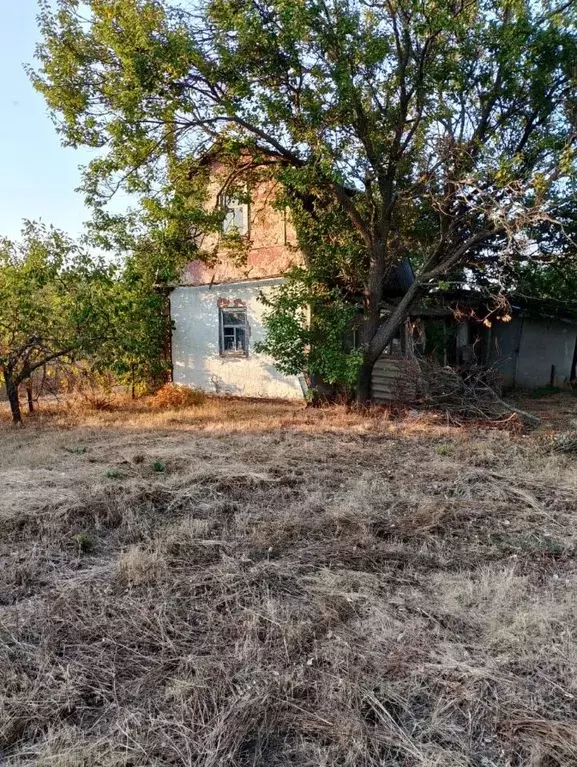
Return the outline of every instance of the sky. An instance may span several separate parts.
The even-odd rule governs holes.
[[[91,156],[89,151],[62,147],[42,96],[34,90],[23,68],[24,63],[32,63],[35,45],[39,37],[36,24],[37,0],[0,0],[0,148],[2,161],[0,168],[0,236],[18,238],[24,218],[50,223],[76,237],[82,232],[84,222],[90,218],[90,212],[84,207],[82,194],[75,191],[81,180],[79,166],[87,164]]]

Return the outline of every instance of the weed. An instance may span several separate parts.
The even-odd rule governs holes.
[[[107,469],[106,476],[110,479],[120,479],[124,476],[122,472],[118,468],[114,467]]]
[[[514,552],[525,552],[532,555],[538,555],[555,558],[561,557],[566,552],[566,547],[559,541],[552,538],[531,533],[505,536],[496,536],[501,539],[504,550]]]
[[[82,532],[75,535],[74,538],[79,553],[88,553],[92,551],[94,547],[95,543],[93,536],[86,532]]]
[[[161,473],[166,471],[166,465],[164,462],[157,460],[152,465],[153,470],[156,472]]]
[[[83,446],[78,446],[74,447],[65,447],[64,449],[68,452],[72,454],[82,455],[86,453],[87,451],[87,447]]]

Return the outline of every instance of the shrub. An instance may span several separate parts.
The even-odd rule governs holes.
[[[199,406],[203,404],[206,400],[206,396],[204,392],[184,386],[168,383],[158,390],[152,398],[151,403],[153,407],[164,408],[181,408]]]

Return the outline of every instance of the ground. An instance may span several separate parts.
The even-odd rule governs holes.
[[[115,412],[79,411],[38,415],[21,430],[0,421],[0,743],[5,764],[74,767],[146,765],[348,767],[553,767],[577,763],[577,618],[575,549],[577,540],[577,456],[551,452],[548,429],[526,436],[483,428],[458,429],[412,413],[397,421],[385,413],[349,414],[340,409],[313,411],[297,405],[211,401],[188,409],[159,412],[143,405]],[[577,415],[577,398],[562,401],[564,430]],[[554,399],[533,404],[554,410]]]

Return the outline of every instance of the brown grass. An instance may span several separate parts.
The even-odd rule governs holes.
[[[577,764],[577,685],[576,456],[551,453],[545,438],[478,429],[451,429],[432,417],[392,420],[385,411],[355,415],[343,409],[313,411],[289,404],[209,400],[195,408],[157,411],[138,404],[107,412],[53,411],[38,415],[19,431],[1,422],[0,571],[0,745],[6,765],[134,767],[142,765],[348,767],[552,767]]]
[[[206,394],[202,391],[184,386],[176,385],[172,383],[168,383],[159,388],[150,399],[150,406],[157,408],[178,408],[198,406],[203,404],[206,400]]]

